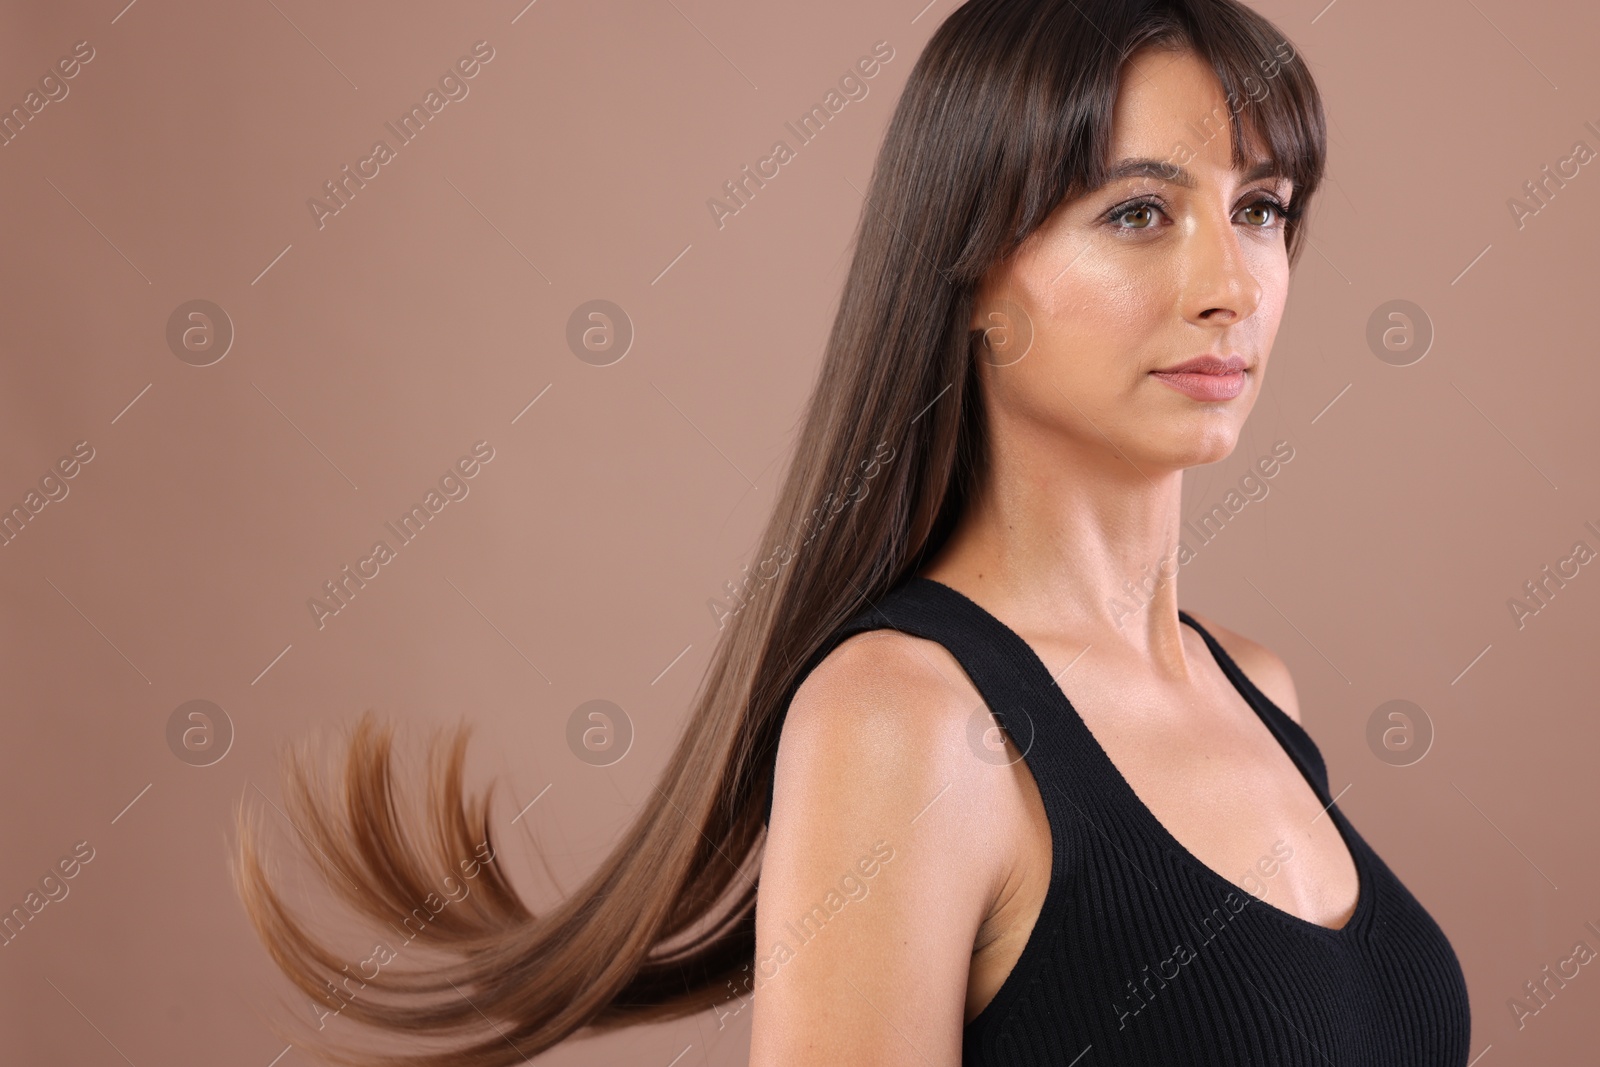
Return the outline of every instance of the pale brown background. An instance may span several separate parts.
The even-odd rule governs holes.
[[[0,1059],[9,1064],[268,1064],[286,1050],[261,1021],[285,991],[234,901],[226,864],[235,804],[278,797],[274,748],[371,707],[416,727],[471,719],[476,780],[497,776],[505,864],[536,905],[555,899],[523,838],[534,826],[568,885],[598,859],[651,787],[719,633],[707,602],[739,575],[776,493],[848,259],[847,245],[884,126],[917,53],[952,4],[846,0],[772,6],[714,0],[434,4],[114,1],[5,5],[0,36],[0,107],[14,107],[57,59],[87,38],[96,56],[0,155],[5,323],[0,503],[9,508],[83,438],[96,456],[1,554],[6,738],[0,748],[0,903],[9,910],[77,840],[96,856],[0,957]],[[1594,1054],[1600,977],[1591,965],[1519,1034],[1505,1002],[1600,923],[1594,764],[1600,564],[1591,564],[1519,632],[1505,602],[1600,522],[1594,297],[1600,177],[1591,163],[1519,231],[1506,202],[1600,124],[1599,12],[1589,4],[1273,2],[1258,5],[1297,42],[1326,95],[1332,161],[1261,399],[1236,454],[1188,479],[1186,516],[1210,507],[1279,439],[1296,457],[1183,574],[1182,602],[1274,647],[1290,664],[1341,806],[1453,938],[1474,997],[1473,1055],[1483,1064],[1578,1062]],[[497,453],[459,500],[319,632],[305,604],[479,439]],[[496,56],[348,207],[319,230],[305,204],[480,39]],[[870,86],[720,231],[705,202],[773,145],[879,39],[896,51]],[[720,1029],[713,1015],[554,1050],[541,1063],[743,1063],[750,1013]],[[571,709],[598,696],[622,705],[638,732],[632,752],[606,771],[576,760],[564,740]],[[594,297],[620,304],[638,333],[625,359],[603,368],[578,360],[564,340],[569,314]],[[179,361],[164,339],[172,310],[197,297],[223,306],[237,330],[230,352],[206,368]],[[1368,316],[1396,297],[1420,304],[1437,334],[1420,363],[1390,367],[1366,346]],[[1420,704],[1437,734],[1425,759],[1395,768],[1367,747],[1368,717],[1394,697]],[[191,698],[219,703],[236,733],[222,761],[190,767],[167,747],[167,717]]]

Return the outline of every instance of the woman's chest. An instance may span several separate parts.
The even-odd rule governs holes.
[[[1257,898],[1306,921],[1330,928],[1340,928],[1355,910],[1360,882],[1354,858],[1311,783],[1269,726],[1220,673],[1187,688],[1121,683],[1087,670],[1063,688],[1092,739],[1093,756],[1109,762],[1111,772],[1133,790],[1133,821],[1151,820],[1173,838],[1192,862],[1197,862]]]

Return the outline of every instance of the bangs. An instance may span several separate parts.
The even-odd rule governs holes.
[[[1265,56],[1253,49],[1233,48],[1207,57],[1223,89],[1227,103],[1233,166],[1245,171],[1262,157],[1274,165],[1274,173],[1294,182],[1296,198],[1312,193],[1320,183],[1325,165],[1325,138],[1322,130],[1320,110],[1307,109],[1303,84],[1308,74],[1290,42],[1284,40]]]

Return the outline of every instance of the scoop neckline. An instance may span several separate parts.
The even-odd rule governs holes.
[[[1249,907],[1257,908],[1289,925],[1332,942],[1352,940],[1366,924],[1375,902],[1374,881],[1365,848],[1357,847],[1356,832],[1324,788],[1320,787],[1302,757],[1286,742],[1282,730],[1263,709],[1269,707],[1293,722],[1245,676],[1216,640],[1185,611],[1179,610],[1180,621],[1197,631],[1228,680],[1273,736],[1333,821],[1358,875],[1358,897],[1352,914],[1340,928],[1327,927],[1287,911],[1253,895],[1205,863],[1172,834],[1138,794],[1104,748],[1031,645],[996,616],[954,587],[922,575],[914,575],[911,580],[933,586],[969,605],[1024,653],[1024,659],[1048,694],[1070,713],[1069,721],[1081,731],[1094,760],[1125,801],[1158,840],[1162,850],[1218,887],[1243,895]],[[1051,880],[1058,876],[1052,868]]]

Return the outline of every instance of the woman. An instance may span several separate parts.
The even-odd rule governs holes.
[[[415,936],[451,958],[423,971],[369,965],[353,989],[348,966],[293,919],[265,877],[252,834],[240,834],[239,888],[260,933],[288,975],[328,1011],[404,1034],[457,1038],[448,1052],[344,1059],[344,1063],[516,1064],[571,1035],[714,1009],[722,1024],[750,1009],[753,1065],[827,1064],[1465,1064],[1470,1027],[1465,982],[1445,935],[1331,802],[1323,759],[1301,726],[1289,672],[1269,650],[1177,607],[1181,471],[1229,456],[1259,391],[1303,236],[1298,223],[1324,172],[1321,100],[1300,56],[1276,28],[1233,0],[970,0],[941,25],[915,66],[886,134],[858,231],[854,259],[785,488],[679,747],[622,846],[557,910],[532,916],[492,860],[486,801],[461,799],[462,735],[441,748],[426,838],[409,833],[393,811],[388,736],[364,717],[350,743],[342,805],[322,796],[302,769],[288,793],[309,851],[351,905],[390,927],[458,863],[480,886],[417,925]]]

